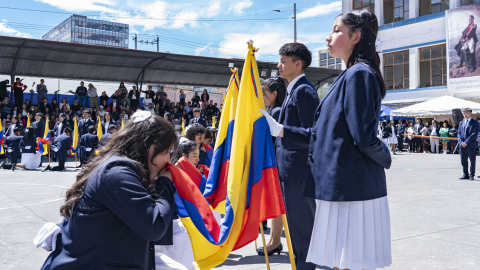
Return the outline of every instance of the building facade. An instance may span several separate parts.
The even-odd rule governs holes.
[[[100,45],[117,47],[128,48],[129,36],[129,25],[118,23],[92,19],[87,18],[86,16],[73,15],[43,36],[42,39],[47,40],[76,43]]]
[[[480,68],[473,67],[463,64],[461,51],[455,45],[463,39],[461,31],[469,33],[477,28],[470,27],[475,23],[469,24],[469,18],[473,18],[476,22],[480,22],[480,4],[476,4],[480,0],[366,0],[342,0],[342,12],[357,9],[368,9],[374,12],[379,21],[379,32],[378,36],[381,46],[381,69],[387,88],[387,95],[382,103],[386,104],[405,103],[422,101],[446,95],[451,95],[462,98],[469,98],[480,97]],[[476,40],[474,45],[470,45],[472,55],[475,59]],[[474,77],[479,78],[478,84],[472,83],[478,80]],[[476,35],[476,31],[470,34]]]
[[[318,52],[319,54],[319,67],[321,68],[338,69],[342,69],[342,60],[341,58],[337,58],[331,57],[329,52],[328,49],[323,49]]]

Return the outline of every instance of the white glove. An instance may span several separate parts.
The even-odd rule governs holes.
[[[31,146],[25,146],[25,149],[31,149]]]
[[[58,152],[58,148],[54,148],[52,149],[56,152]]]
[[[10,153],[14,151],[12,149],[8,149],[7,152]]]
[[[91,148],[86,148],[86,151],[89,152],[93,149]]]
[[[265,117],[269,126],[271,133],[271,135],[276,137],[280,134],[283,129],[283,125],[280,124],[268,114],[269,113],[262,109],[260,109],[261,112]]]

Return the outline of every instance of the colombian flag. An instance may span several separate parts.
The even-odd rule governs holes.
[[[207,156],[205,160],[205,165],[208,167],[212,166],[211,165],[212,160],[214,151],[213,150],[210,146],[210,145],[205,144],[202,146],[204,146],[206,150]]]
[[[225,214],[225,203],[227,192],[227,179],[230,161],[233,133],[239,88],[238,69],[236,68],[232,70],[232,75],[229,82],[226,99],[225,99],[218,130],[215,148],[210,164],[210,170],[204,195],[211,205],[213,209],[221,213]]]
[[[100,141],[103,135],[102,130],[102,126],[100,118],[100,116],[98,116],[98,117],[97,121],[98,119],[97,134],[98,140]],[[123,118],[122,120],[122,126],[123,124]],[[108,132],[107,130],[106,132]]]
[[[0,155],[3,154],[5,153],[3,152],[5,152],[3,147],[4,141],[3,127],[2,126],[0,122]]]
[[[72,154],[77,152],[78,150],[78,142],[79,138],[78,137],[78,132],[77,119],[78,118],[74,117],[74,127],[73,136],[73,140],[71,148],[71,152]]]
[[[229,151],[230,164],[228,170],[226,185],[224,208],[225,216],[220,227],[216,222],[211,220],[212,213],[210,209],[200,208],[206,206],[200,202],[196,202],[193,198],[187,199],[183,193],[181,184],[176,186],[186,210],[187,216],[180,218],[189,234],[195,259],[194,266],[200,270],[213,268],[224,262],[232,250],[238,249],[255,240],[258,236],[259,224],[264,220],[285,214],[285,210],[277,172],[274,150],[268,124],[259,109],[264,107],[256,61],[254,55],[253,43],[249,41],[249,50],[245,64],[236,107],[242,109],[236,111],[234,119],[235,125],[231,139],[231,149],[224,148],[224,151]],[[213,169],[218,169],[213,167],[209,175],[210,190],[218,190],[220,178],[217,181],[216,189],[212,189]],[[216,151],[225,142],[228,135],[224,128],[220,141]],[[217,159],[224,156],[217,153]],[[229,94],[237,89],[230,89]],[[222,115],[230,115],[231,111],[227,114]],[[227,98],[227,108],[229,103]]]
[[[49,120],[47,117],[46,121],[44,135],[43,139],[41,138],[38,139],[38,147],[37,147],[39,152],[43,154],[41,155],[48,155],[48,146],[50,143]]]
[[[30,115],[26,116],[28,117],[27,126],[25,127],[27,127],[31,126],[30,117]]]
[[[185,121],[182,117],[182,125],[181,126],[182,130],[181,135],[184,136],[185,136]]]

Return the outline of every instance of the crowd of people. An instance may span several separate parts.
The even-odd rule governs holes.
[[[179,94],[179,102],[170,102],[168,96],[163,87],[154,92],[149,85],[145,91],[138,91],[135,85],[129,91],[122,82],[113,95],[108,96],[105,91],[99,96],[93,84],[89,83],[87,89],[83,80],[75,91],[75,97],[73,103],[68,103],[65,97],[59,103],[55,97],[49,102],[47,96],[48,91],[43,79],[37,85],[37,100],[35,105],[28,99],[21,103],[17,102],[24,99],[14,92],[15,103],[12,103],[6,89],[10,87],[8,79],[0,83],[0,93],[3,97],[0,108],[2,127],[5,139],[12,136],[33,136],[35,143],[31,145],[32,150],[39,147],[38,138],[44,139],[46,128],[52,145],[63,134],[72,139],[76,117],[77,122],[79,141],[79,154],[81,165],[88,160],[90,153],[101,145],[97,138],[98,128],[101,127],[101,133],[107,135],[115,132],[121,128],[125,122],[131,118],[135,111],[148,111],[165,119],[173,125],[180,133],[190,126],[196,124],[201,126],[207,136],[207,144],[210,144],[220,117],[220,107],[210,99],[206,89],[201,96],[195,93],[191,100],[187,102],[185,93],[182,89]],[[60,150],[61,163],[58,168],[45,167],[44,170],[63,170],[65,159],[73,154],[69,153],[70,147],[52,152],[55,161]],[[34,169],[42,165],[42,157],[40,153],[29,166],[24,166],[25,158],[17,166],[9,164],[2,164],[9,168]],[[16,157],[11,159],[12,163],[17,163],[18,157],[29,151],[23,148],[21,153],[16,150],[20,145],[15,144],[11,155]],[[21,81],[18,77],[16,87],[21,87]],[[33,128],[32,132],[28,133],[29,129],[28,122]],[[201,161],[202,165],[205,157],[201,155]],[[141,100],[140,95],[145,95]],[[15,133],[18,128],[19,134]]]

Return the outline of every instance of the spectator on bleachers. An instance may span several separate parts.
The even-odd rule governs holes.
[[[66,98],[63,98],[60,104],[59,103],[59,108],[62,110],[70,110],[70,106],[67,101]],[[66,108],[63,108],[63,106],[66,106]]]
[[[106,105],[104,105],[104,101],[107,105],[110,98],[104,90],[99,98],[100,100],[100,104],[104,106],[105,109]]]
[[[130,89],[129,96],[130,100],[130,104],[133,109],[133,110],[137,110],[139,106],[140,97],[140,93],[137,89],[135,85],[134,85],[132,89],[131,91]]]
[[[59,105],[56,98],[54,98],[50,104],[51,110],[54,111],[55,111],[55,108],[59,108]]]
[[[48,93],[47,87],[44,83],[44,79],[41,79],[40,82],[40,84],[37,84],[36,90],[37,94],[37,104],[39,104],[43,102],[43,99],[47,97],[47,93]]]
[[[204,90],[201,97],[202,105],[203,106],[204,106],[208,105],[209,99],[210,101],[209,95],[206,88],[205,90],[204,88]]]
[[[143,106],[146,110],[148,109],[148,105],[152,103],[152,99],[151,99],[149,94],[147,93],[146,92],[145,97],[143,100]]]
[[[78,99],[76,98],[75,98],[73,103],[70,106],[71,111],[76,112],[74,113],[78,113],[82,111],[80,110],[82,106],[79,103]]]
[[[120,100],[123,100],[126,96],[128,99],[128,91],[123,82],[121,82],[118,88],[118,93]]]
[[[90,105],[93,109],[94,106],[97,110],[99,105],[98,101],[98,97],[97,90],[93,85],[91,82],[88,87],[88,96],[90,101]]]
[[[81,107],[85,107],[86,105],[86,100],[88,92],[86,86],[85,88],[84,83],[82,80],[80,83],[80,86],[78,86],[75,92],[75,93],[78,98],[78,102]]]

